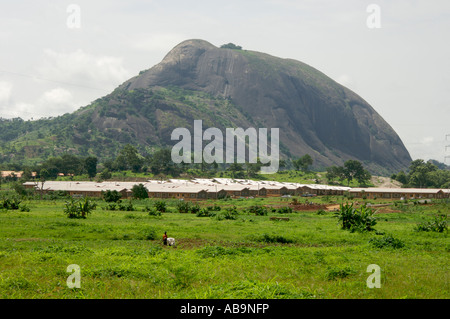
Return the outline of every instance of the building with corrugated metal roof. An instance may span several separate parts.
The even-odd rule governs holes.
[[[438,199],[445,198],[445,192],[441,189],[436,189],[414,188],[353,188],[348,191],[350,195],[360,198],[364,197],[370,199],[380,198],[393,199]]]

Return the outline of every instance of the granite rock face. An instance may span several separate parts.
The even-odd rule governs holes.
[[[289,157],[297,157],[308,153],[312,156],[316,167],[326,167],[332,165],[341,165],[348,159],[360,160],[371,172],[383,173],[395,172],[407,168],[411,161],[410,155],[399,137],[391,127],[369,104],[356,94],[312,67],[295,60],[278,58],[260,52],[219,48],[203,40],[188,40],[181,43],[171,50],[160,63],[122,84],[118,89],[128,91],[176,87],[187,91],[202,92],[211,96],[229,100],[247,117],[236,124],[280,129],[281,153]],[[210,126],[222,127],[221,123],[210,123]]]

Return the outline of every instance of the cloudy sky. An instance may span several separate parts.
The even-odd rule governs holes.
[[[445,156],[450,156],[450,147],[445,150],[450,141],[450,2],[445,0],[369,0],[337,0],[181,1],[125,1],[111,0],[83,1],[18,0],[0,2],[0,117],[31,119],[61,115],[75,110],[110,92],[124,81],[161,61],[167,52],[180,42],[189,39],[204,39],[217,46],[231,42],[250,50],[260,51],[284,58],[292,58],[309,64],[355,92],[367,101],[398,133],[413,158],[434,159],[444,162]]]

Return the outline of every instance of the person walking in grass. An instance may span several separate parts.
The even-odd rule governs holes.
[[[167,241],[168,235],[167,237],[167,232],[165,232],[163,236],[163,244],[166,245],[167,245]]]

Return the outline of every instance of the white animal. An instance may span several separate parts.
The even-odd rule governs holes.
[[[173,238],[167,238],[167,244],[170,246],[174,246],[175,244],[175,239]]]

